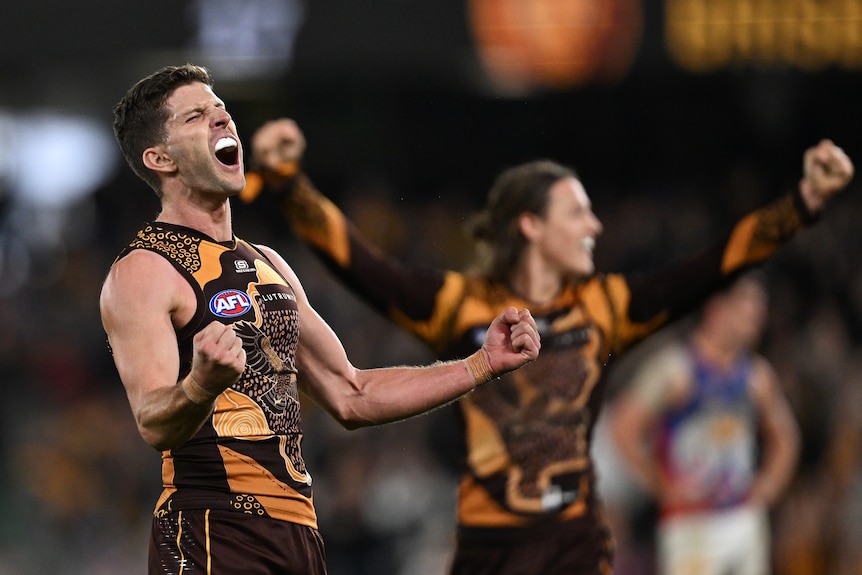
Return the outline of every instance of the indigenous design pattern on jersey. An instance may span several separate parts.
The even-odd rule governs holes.
[[[163,454],[163,479],[165,488],[157,506],[157,515],[181,509],[221,508],[284,519],[316,527],[316,518],[312,503],[311,480],[301,454],[300,406],[296,381],[295,359],[299,336],[298,310],[293,289],[259,250],[240,239],[219,243],[191,229],[163,223],[145,226],[120,257],[136,249],[144,249],[161,254],[188,280],[196,294],[198,303],[194,319],[178,333],[182,378],[191,368],[193,335],[213,321],[219,321],[233,328],[242,341],[246,356],[246,368],[239,380],[219,396],[212,416],[197,434],[186,443]]]
[[[595,359],[601,346],[601,333],[588,324],[581,308],[560,307],[550,314],[536,318],[542,340],[542,352],[537,360],[489,385],[482,386],[461,401],[461,413],[466,431],[467,461],[474,479],[461,485],[465,494],[470,492],[472,483],[492,498],[500,508],[512,513],[528,515],[555,514],[589,493],[584,473],[590,469],[587,435],[592,423],[589,401],[599,380],[600,368]],[[473,330],[474,341],[467,345],[480,345],[486,326]],[[461,511],[470,514],[472,507],[465,504]]]

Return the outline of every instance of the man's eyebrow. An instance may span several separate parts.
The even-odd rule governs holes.
[[[195,113],[199,112],[203,109],[201,105],[193,105],[183,109],[175,111],[172,117],[176,119],[177,118],[186,117]]]
[[[211,105],[217,108],[224,108],[226,107],[224,102],[220,100],[215,100],[215,101],[203,103],[193,104],[190,105],[186,108],[177,112],[177,116],[184,116],[195,113],[204,111],[207,107]]]

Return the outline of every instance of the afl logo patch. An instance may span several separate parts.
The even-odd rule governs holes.
[[[212,297],[209,303],[210,311],[214,314],[221,317],[236,317],[245,314],[251,307],[251,302],[249,296],[241,290],[230,289],[222,291]]]

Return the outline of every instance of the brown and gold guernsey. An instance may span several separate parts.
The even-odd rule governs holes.
[[[195,317],[177,333],[181,364],[180,379],[191,370],[193,336],[214,319],[232,327],[242,340],[248,360],[242,378],[218,397],[213,413],[194,437],[180,446],[163,452],[162,474],[164,489],[155,509],[156,516],[187,509],[223,509],[284,520],[316,528],[317,522],[312,500],[311,479],[301,455],[300,407],[296,382],[295,358],[299,335],[298,311],[293,289],[260,250],[236,237],[230,242],[217,242],[190,228],[158,222],[146,225],[117,259],[141,248],[164,256],[190,284],[198,297]]]
[[[688,312],[741,271],[769,257],[810,219],[798,194],[784,196],[743,218],[726,236],[695,257],[660,272],[642,276],[604,274],[569,284],[550,304],[537,307],[515,295],[506,286],[461,273],[401,264],[370,245],[332,202],[318,192],[308,178],[301,174],[287,185],[282,184],[282,205],[295,233],[316,252],[341,281],[396,324],[424,341],[441,360],[465,356],[480,346],[490,321],[507,306],[529,307],[541,333],[542,349],[537,360],[518,370],[482,386],[453,405],[461,425],[463,466],[458,505],[459,537],[497,541],[530,533],[539,538],[565,521],[570,532],[583,536],[585,558],[610,546],[595,490],[594,470],[590,455],[591,436],[603,402],[605,369],[614,358],[662,326]]]

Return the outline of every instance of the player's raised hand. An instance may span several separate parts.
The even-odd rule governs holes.
[[[302,157],[306,144],[304,135],[295,121],[287,118],[282,118],[264,123],[252,136],[252,164],[255,168],[276,171],[284,164],[299,161]]]
[[[823,139],[815,146],[805,151],[803,159],[803,176],[800,182],[800,192],[809,210],[813,213],[818,212],[829,199],[838,192],[846,187],[854,175],[854,167],[852,162],[843,150],[828,139]]]
[[[283,118],[266,122],[252,136],[250,171],[246,173],[246,185],[239,197],[244,203],[252,203],[259,195],[267,185],[271,192],[279,193],[284,191],[284,183],[289,181],[299,172],[299,163],[305,150],[306,142],[303,133],[292,119]]]

